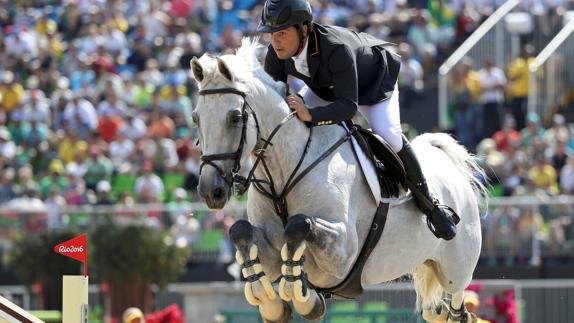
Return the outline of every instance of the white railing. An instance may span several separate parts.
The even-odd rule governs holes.
[[[562,29],[552,40],[539,54],[529,67],[530,71],[529,78],[529,86],[528,111],[537,113],[543,117],[549,117],[551,113],[556,112],[562,108],[567,108],[564,104],[568,104],[567,100],[568,91],[574,88],[574,18],[570,17],[569,21],[565,25]],[[574,100],[573,96],[570,100]]]
[[[439,126],[443,129],[449,128],[448,113],[448,107],[452,99],[449,94],[448,81],[451,72],[460,61],[467,56],[473,59],[475,64],[474,68],[478,69],[485,58],[493,58],[494,63],[499,67],[503,68],[511,59],[510,52],[515,52],[518,50],[509,45],[516,47],[505,27],[503,18],[510,12],[520,4],[522,0],[509,0],[500,7],[467,38],[463,43],[439,68]]]
[[[498,263],[502,257],[510,262],[526,262],[534,266],[539,265],[545,256],[555,257],[574,254],[574,241],[564,240],[564,233],[569,231],[568,217],[574,210],[574,196],[567,195],[548,197],[524,196],[495,198],[488,199],[482,209],[483,243],[483,257]],[[223,211],[210,211],[204,203],[184,203],[176,205],[162,204],[123,206],[77,206],[61,208],[58,214],[49,216],[46,212],[32,213],[11,211],[0,208],[0,248],[3,242],[10,248],[10,241],[21,236],[23,232],[32,233],[67,227],[83,230],[89,230],[106,218],[111,218],[119,224],[145,223],[151,225],[159,225],[165,229],[170,222],[162,223],[162,219],[169,218],[173,221],[177,216],[193,214],[194,220],[186,216],[187,221],[197,220],[199,226],[194,232],[180,231],[176,226],[172,231],[175,235],[186,237],[191,246],[201,252],[193,252],[194,261],[215,261],[228,255],[232,247],[227,240],[221,240],[218,247],[211,242],[209,249],[201,248],[203,233],[213,228],[214,221],[221,221],[222,214],[238,219],[246,216],[246,202],[231,201]],[[217,233],[223,238],[224,233]],[[184,230],[189,226],[182,226]]]

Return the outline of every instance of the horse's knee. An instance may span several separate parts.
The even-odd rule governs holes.
[[[290,217],[285,228],[284,232],[284,236],[286,240],[288,245],[297,245],[304,241],[308,237],[311,232],[313,224],[313,219],[307,215],[301,214],[297,214],[291,217]]]
[[[229,236],[231,241],[239,248],[246,248],[253,239],[253,227],[248,221],[244,220],[237,220],[231,227],[229,231]]]

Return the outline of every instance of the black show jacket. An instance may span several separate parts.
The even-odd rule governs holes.
[[[389,43],[365,33],[357,33],[345,28],[313,23],[313,29],[308,37],[307,62],[309,68],[310,78],[297,71],[291,58],[284,60],[279,59],[270,44],[265,60],[265,70],[277,81],[287,82],[287,76],[291,75],[304,81],[311,90],[321,98],[333,102],[326,106],[318,107],[311,107],[312,126],[332,124],[351,119],[357,111],[357,105],[372,105],[389,98],[393,91],[397,80],[400,67],[400,56],[382,47]]]

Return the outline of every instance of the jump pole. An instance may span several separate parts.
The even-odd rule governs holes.
[[[88,304],[89,284],[87,265],[87,241],[85,233],[74,238],[59,244],[54,247],[55,252],[82,262],[83,264],[83,275],[63,275],[63,294],[62,323],[88,323],[88,318],[89,308]]]
[[[0,297],[0,323],[45,323],[43,321],[30,314],[7,299],[1,296]]]
[[[88,323],[88,301],[89,281],[88,276],[78,275],[63,275],[63,300],[62,323]]]

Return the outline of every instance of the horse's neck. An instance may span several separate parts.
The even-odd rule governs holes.
[[[265,153],[267,163],[277,190],[282,189],[285,183],[301,157],[303,153],[306,141],[309,135],[309,129],[295,117],[284,124],[273,138]],[[274,130],[288,114],[288,110],[284,101],[275,100],[272,104],[267,103],[259,104],[256,110],[261,129],[260,139],[267,139]],[[257,178],[267,178],[262,166],[257,168],[256,172]]]

